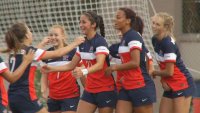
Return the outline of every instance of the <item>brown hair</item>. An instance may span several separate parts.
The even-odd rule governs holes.
[[[131,20],[131,26],[134,30],[138,32],[142,35],[143,33],[144,24],[141,18],[142,17],[137,16],[136,14],[132,9],[128,8],[120,8],[119,10],[123,11],[125,14],[126,18]]]
[[[24,37],[25,39],[27,32],[27,27],[25,23],[17,23],[13,25],[12,26],[6,33],[5,36],[5,40],[8,48],[7,51],[9,51],[13,50],[15,53],[19,51],[18,50],[23,46]]]
[[[88,12],[84,12],[83,15],[87,16],[92,24],[95,23],[96,23],[96,28],[100,27],[99,28],[100,30],[100,34],[104,37],[105,37],[105,29],[103,19],[101,16],[96,14],[95,12],[91,11],[86,11]]]

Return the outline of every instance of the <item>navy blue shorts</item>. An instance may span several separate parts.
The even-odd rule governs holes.
[[[57,100],[49,98],[47,102],[48,107],[48,111],[50,112],[63,111],[61,112],[68,111],[76,111],[77,109],[78,104],[80,97],[73,97],[75,98],[70,98],[61,100]]]
[[[156,102],[156,92],[154,83],[150,83],[149,85],[143,86],[145,87],[129,90],[127,90],[123,88],[121,89],[118,96],[118,100],[131,101],[131,102],[135,108],[136,107],[137,107],[145,105],[151,104],[155,102]]]
[[[193,94],[193,98],[194,97],[200,98],[200,89],[199,91],[200,87],[200,80],[196,81],[195,80],[196,89],[199,89],[194,91],[196,92]]]
[[[0,113],[6,113],[6,107],[4,105],[0,104]]]
[[[171,91],[173,90],[168,91],[164,91],[163,96],[164,97],[171,98],[171,99],[184,96],[186,97],[191,96],[194,94],[195,90],[195,85],[194,84],[190,84],[189,87],[189,88],[177,91]]]
[[[115,108],[117,100],[117,92],[115,91],[107,91],[96,93],[90,93],[84,90],[83,94],[81,98],[83,100],[87,102],[95,105],[100,108],[107,107]]]
[[[9,102],[10,108],[12,112],[13,113],[35,113],[41,110],[43,107],[42,103],[38,100],[33,100],[35,101],[30,100],[30,98],[24,95],[9,95]]]

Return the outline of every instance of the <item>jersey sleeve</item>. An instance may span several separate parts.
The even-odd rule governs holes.
[[[127,41],[128,47],[130,48],[130,52],[131,51],[135,49],[137,49],[141,51],[142,49],[142,37],[137,33],[135,32],[131,34],[127,37]]]
[[[162,47],[162,49],[164,56],[164,62],[176,62],[177,55],[176,54],[176,50],[175,43],[173,43],[173,42],[169,40],[166,40],[161,43]]]
[[[115,44],[112,44],[109,48],[110,55],[115,58],[120,58],[118,54],[119,44],[119,43]]]
[[[103,54],[108,55],[109,53],[109,52],[106,40],[103,38],[98,38],[97,42],[95,44],[96,50],[95,54]]]
[[[8,71],[7,65],[6,67],[5,61],[4,63],[1,57],[0,58],[0,74],[6,71],[7,69]]]
[[[42,56],[44,55],[46,51],[41,49],[39,49],[31,46],[27,48],[26,47],[26,51],[25,49],[26,53],[31,49],[35,50],[34,59],[34,61],[37,61],[41,60]]]

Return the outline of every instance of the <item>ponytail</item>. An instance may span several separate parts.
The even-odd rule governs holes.
[[[101,16],[98,16],[99,20],[98,25],[100,30],[100,34],[104,37],[105,37],[105,29],[103,19]]]
[[[142,35],[143,33],[144,24],[142,20],[139,16],[136,16],[135,21],[132,26],[132,28],[138,32]]]

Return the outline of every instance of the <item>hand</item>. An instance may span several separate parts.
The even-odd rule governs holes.
[[[52,43],[53,39],[53,38],[49,36],[45,36],[47,37],[44,37],[41,43],[44,45]]]
[[[161,82],[162,84],[162,88],[163,86],[164,91],[170,91],[171,89],[166,82]]]
[[[115,66],[116,65],[112,65],[112,66],[106,68],[105,73],[105,75],[109,76],[110,75],[111,75],[114,70]]]
[[[44,46],[50,44],[52,40],[50,36],[45,36],[47,37],[44,37],[42,41],[36,46],[39,48],[44,48]]]
[[[35,51],[32,49],[30,49],[27,54],[24,54],[23,57],[23,61],[26,61],[28,64],[32,62],[34,58]]]
[[[149,70],[149,72],[148,72],[151,77],[155,79],[156,77],[157,76],[153,76],[153,74],[154,70]]]
[[[85,41],[85,38],[82,36],[80,36],[78,37],[74,40],[74,43],[77,45],[79,45]]]
[[[52,67],[48,65],[43,65],[40,70],[42,74],[48,74],[46,73],[52,72]]]
[[[84,69],[80,67],[76,67],[72,72],[72,75],[77,79],[82,77],[83,76],[83,72],[80,70]]]
[[[153,71],[151,75],[153,78],[156,78],[156,76],[159,76],[159,71]]]

